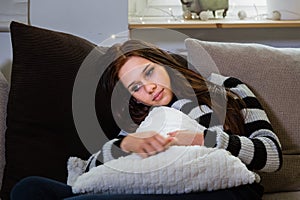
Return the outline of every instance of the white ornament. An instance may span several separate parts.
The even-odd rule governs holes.
[[[247,17],[247,13],[243,10],[242,10],[238,12],[238,16],[240,20],[242,20],[246,18]]]
[[[200,12],[199,16],[201,20],[206,21],[209,19],[209,13],[207,11],[204,11]]]
[[[276,10],[272,12],[272,20],[280,20],[281,18],[281,13],[278,11]]]
[[[192,19],[192,15],[191,11],[187,10],[183,13],[183,18],[187,20],[191,20]]]

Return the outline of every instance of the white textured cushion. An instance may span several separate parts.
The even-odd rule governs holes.
[[[0,187],[1,189],[3,174],[5,163],[5,140],[6,122],[6,112],[8,97],[9,87],[8,83],[2,73],[0,71]]]
[[[74,193],[105,193],[120,194],[124,193],[131,194],[174,194],[187,193],[195,191],[209,191],[232,187],[244,184],[252,183],[260,178],[256,174],[248,170],[244,164],[236,157],[230,155],[230,153],[223,149],[207,148],[203,146],[172,146],[163,152],[153,156],[143,159],[139,156],[134,154],[109,161],[99,166],[92,168],[90,171],[79,176],[72,187]],[[197,122],[178,110],[166,107],[159,107],[153,109],[145,120],[136,131],[141,132],[152,130],[158,131],[164,134],[170,131],[188,129],[194,131],[200,131],[204,129]]]
[[[167,136],[167,133],[179,130],[192,130],[196,132],[201,132],[203,133],[206,128],[198,123],[197,121],[192,119],[187,115],[177,109],[163,106],[159,106],[161,107],[156,107],[150,111],[150,112],[146,118],[140,125],[136,131],[137,132],[143,132],[152,131],[154,130],[164,136]]]

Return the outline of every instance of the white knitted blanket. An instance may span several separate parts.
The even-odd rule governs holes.
[[[199,191],[209,191],[233,187],[245,184],[253,183],[255,181],[259,182],[259,176],[248,170],[244,164],[236,157],[230,155],[230,153],[223,149],[209,148],[202,146],[172,146],[165,151],[156,155],[143,159],[139,155],[133,154],[106,162],[102,165],[93,168],[89,171],[80,175],[69,182],[74,193],[99,193],[122,194],[178,194]],[[181,112],[171,108],[162,107],[160,108],[155,108],[141,125],[138,131],[146,131],[152,126],[157,131],[164,133],[175,130],[189,128],[193,130],[198,130],[204,128],[199,126],[197,122],[192,122],[190,118]],[[70,176],[76,162],[76,158],[70,158],[68,168]],[[110,154],[103,152],[105,157]],[[159,114],[160,120],[156,118]],[[181,126],[176,128],[176,124]],[[153,124],[161,124],[158,126]],[[177,119],[174,124],[174,119]]]

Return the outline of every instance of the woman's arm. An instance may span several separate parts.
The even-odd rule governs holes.
[[[223,130],[223,126],[210,126],[210,122],[212,111],[209,107],[204,105],[196,107],[191,101],[187,101],[179,103],[175,102],[174,104],[180,105],[180,110],[182,110],[192,118],[198,120],[200,124],[208,128],[205,132],[204,144],[207,144],[206,140],[215,140],[215,145],[209,145],[225,149],[232,153],[232,155],[236,156],[241,159],[242,162],[246,164],[249,169],[269,172],[279,170],[282,164],[282,155],[280,142],[274,132],[267,116],[260,103],[250,89],[243,83],[237,79],[225,77],[220,75],[216,75],[211,78],[212,82],[229,88],[243,99],[246,105],[241,111],[245,116],[245,124],[247,135],[245,136],[232,135],[227,133]]]
[[[147,157],[163,151],[167,149],[169,145],[173,142],[174,137],[164,137],[158,133],[153,131],[152,132],[134,133],[127,134],[126,132],[122,131],[121,131],[117,139],[112,140],[114,145],[119,148],[126,153],[136,153],[140,155],[141,157],[145,158]]]
[[[149,132],[145,132],[128,134],[127,136],[123,138],[122,142],[120,144],[120,148],[124,151],[129,153],[130,152],[136,153],[140,155],[141,157],[145,158],[149,156],[154,155],[165,150],[173,140],[173,138],[171,137],[165,137],[158,133],[153,131]]]
[[[260,103],[252,91],[248,88],[246,84],[235,78],[230,77],[225,79],[223,85],[240,96],[245,103],[245,107],[240,111],[244,113],[245,119],[245,126],[247,137],[241,136],[241,137],[233,135],[228,136],[228,135],[221,132],[218,135],[217,140],[219,140],[216,147],[228,149],[232,154],[239,157],[250,169],[254,169],[266,172],[270,172],[275,171],[280,169],[282,164],[282,156],[281,145],[274,131],[265,111]]]

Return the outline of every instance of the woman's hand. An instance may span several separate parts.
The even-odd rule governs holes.
[[[136,133],[128,134],[123,140],[120,145],[121,149],[126,152],[131,152],[139,154],[141,157],[145,158],[152,155],[156,154],[165,150],[169,147],[174,138],[170,137],[164,137],[158,133],[156,132],[145,132],[141,133]]]
[[[175,131],[167,134],[170,136],[175,138],[171,145],[185,146],[198,145],[203,146],[204,144],[204,135],[203,133],[199,133],[193,132],[186,130],[177,130],[179,131]]]

